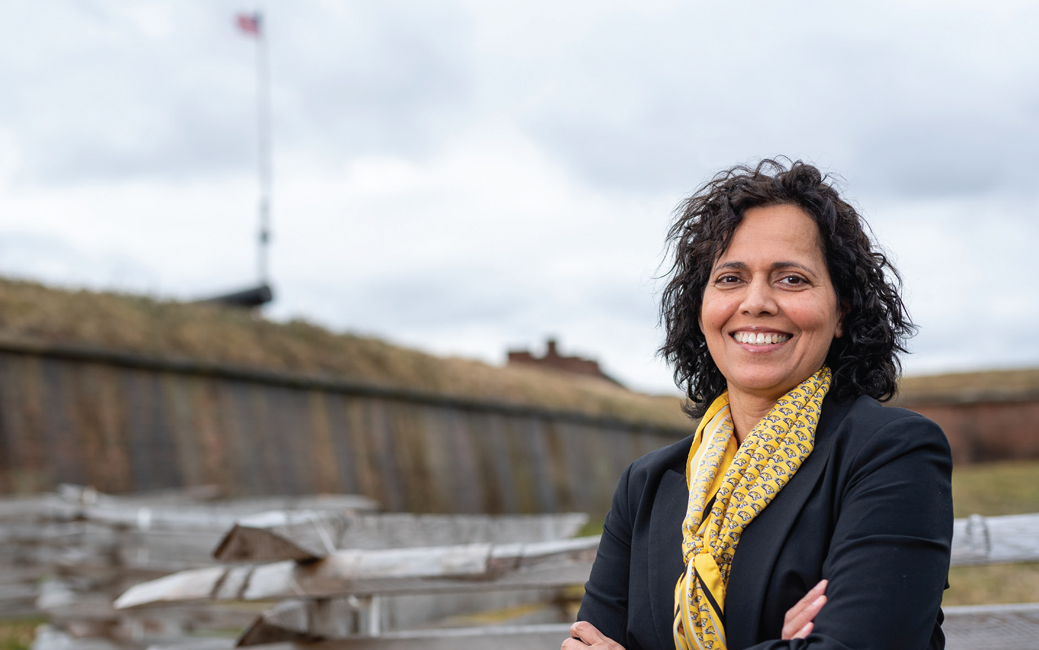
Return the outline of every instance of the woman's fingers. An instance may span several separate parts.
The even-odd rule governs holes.
[[[605,636],[593,625],[584,621],[578,621],[571,626],[570,631],[571,637],[563,642],[560,650],[580,650],[584,648],[591,647],[607,650],[624,650],[623,646]]]
[[[825,579],[816,584],[804,597],[787,612],[784,618],[784,625],[782,631],[782,640],[788,640],[794,638],[803,638],[809,634],[815,617],[822,608],[826,601],[824,593],[827,583]]]
[[[803,639],[807,637],[811,632],[815,623],[809,622],[802,628],[798,632],[794,634],[792,638],[799,639]]]

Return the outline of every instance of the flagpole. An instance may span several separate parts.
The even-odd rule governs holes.
[[[257,69],[257,99],[259,178],[260,184],[258,254],[257,262],[260,285],[269,284],[269,251],[271,224],[271,199],[273,168],[272,170],[271,104],[269,57],[265,23],[263,14],[257,10],[255,17],[258,29],[256,35]]]

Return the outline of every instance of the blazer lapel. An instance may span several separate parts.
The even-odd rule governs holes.
[[[662,475],[650,519],[649,546],[651,550],[649,584],[650,603],[654,624],[659,640],[658,648],[673,648],[674,588],[685,568],[682,555],[682,527],[688,503],[688,490],[684,473],[669,469]]]
[[[726,593],[726,602],[740,603],[731,607],[725,605],[727,642],[729,648],[743,648],[756,644],[764,599],[779,553],[802,508],[821,477],[829,459],[829,449],[833,439],[833,432],[851,405],[838,405],[828,398],[824,403],[817,428],[813,450],[791,480],[745,530],[737,548]]]

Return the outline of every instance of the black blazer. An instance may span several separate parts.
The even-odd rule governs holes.
[[[884,407],[868,396],[843,405],[828,397],[824,400],[813,451],[792,479],[745,530],[734,557],[725,602],[725,626],[729,650],[787,648],[913,650],[944,647],[940,604],[948,573],[952,531],[951,458],[948,442],[937,424],[909,410]],[[603,535],[578,616],[630,650],[674,649],[672,630],[675,585],[683,570],[681,529],[688,497],[684,468],[692,441],[690,437],[638,459],[624,471],[605,522]],[[780,641],[784,614],[821,578],[828,578],[827,602],[815,620],[814,632],[805,640]]]

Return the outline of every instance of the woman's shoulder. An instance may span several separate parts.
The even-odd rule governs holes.
[[[859,450],[866,448],[882,447],[891,450],[924,447],[935,447],[948,452],[948,441],[941,429],[936,423],[920,414],[905,408],[887,406],[868,396],[861,396],[852,401],[841,403],[834,402],[829,409],[824,409],[823,416],[820,426],[831,431],[838,446]]]

